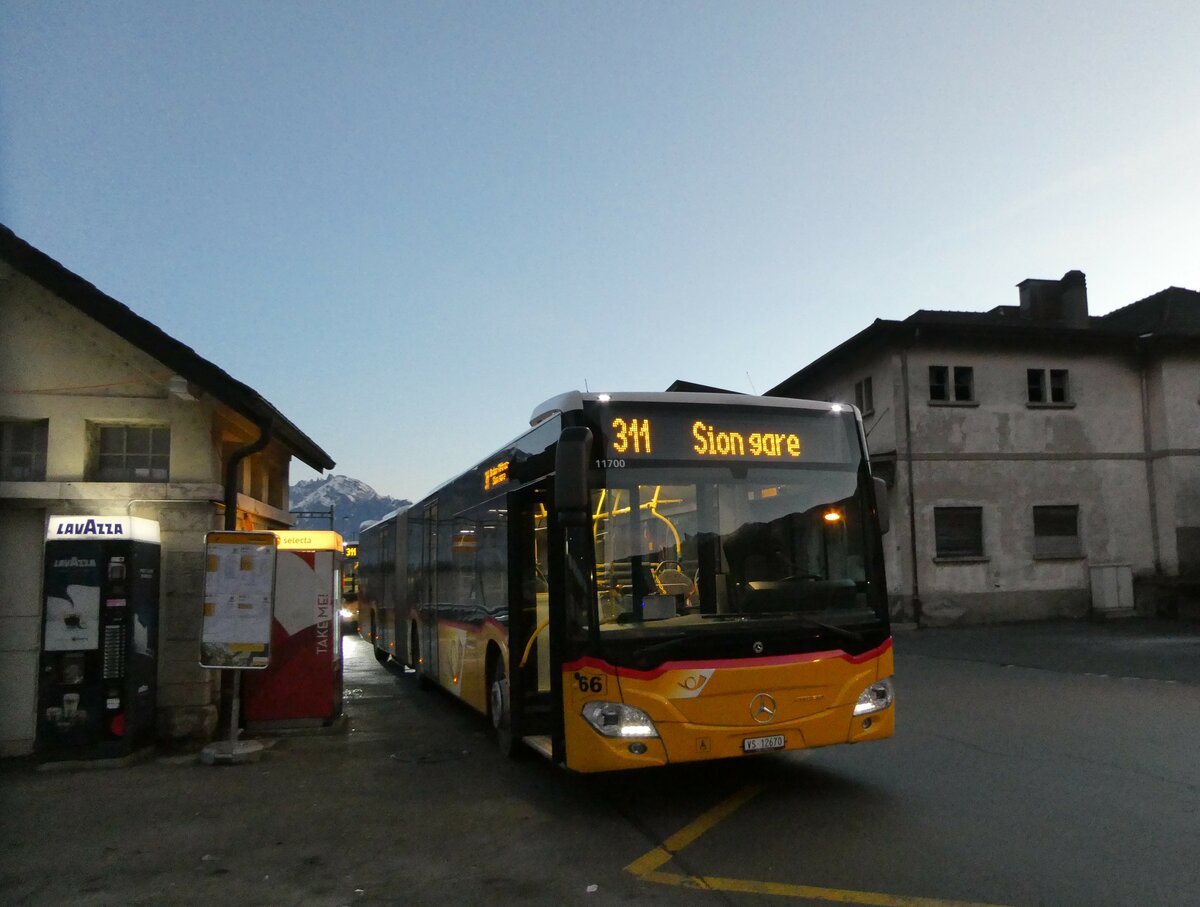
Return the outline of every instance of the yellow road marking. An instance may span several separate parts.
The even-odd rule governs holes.
[[[635,876],[644,877],[654,872],[673,858],[675,854],[693,842],[702,834],[726,818],[764,789],[762,785],[750,785],[711,809],[670,837],[660,847],[656,848],[624,868]]]
[[[670,860],[704,833],[728,817],[764,789],[764,785],[750,785],[706,812],[655,848],[625,867],[626,871],[644,881],[675,886],[720,891],[762,894],[877,907],[998,907],[983,903],[891,895],[882,893],[836,889],[802,885],[679,874],[659,871]]]

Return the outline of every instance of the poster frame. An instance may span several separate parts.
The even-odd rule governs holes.
[[[270,663],[278,537],[270,531],[224,531],[206,532],[203,602],[199,663],[202,668],[221,670],[264,670]]]

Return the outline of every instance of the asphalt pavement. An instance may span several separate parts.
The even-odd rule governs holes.
[[[1200,685],[1200,622],[1142,618],[1130,618],[1115,620],[1068,620],[895,631],[897,659],[912,655],[1078,674],[1146,679]]]
[[[747,760],[605,776],[574,776],[535,758],[515,763],[496,752],[486,720],[440,692],[424,693],[399,668],[380,668],[361,639],[346,638],[346,721],[343,733],[270,738],[260,763],[232,766],[204,766],[196,753],[164,752],[137,764],[107,770],[40,770],[30,759],[0,761],[0,893],[4,904],[59,905],[204,904],[240,900],[272,905],[695,904],[699,893],[685,886],[654,884],[630,868],[715,805],[770,772],[792,771],[790,762]],[[919,674],[936,677],[943,661],[947,678],[987,665],[1200,686],[1200,623],[1132,619],[1102,623],[1084,621],[896,631],[897,670],[902,694],[906,659]],[[808,771],[903,754],[905,723],[900,722],[896,750],[830,751]],[[761,894],[708,894],[712,904],[763,903]],[[919,728],[910,710],[910,735]]]

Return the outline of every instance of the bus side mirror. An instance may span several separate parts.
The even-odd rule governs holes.
[[[877,516],[881,534],[889,532],[890,524],[890,509],[887,484],[883,478],[873,477]]]
[[[555,504],[559,521],[566,526],[589,526],[591,511],[588,484],[588,467],[591,456],[592,434],[587,427],[569,427],[562,430],[556,451],[555,462],[556,479],[555,486]]]

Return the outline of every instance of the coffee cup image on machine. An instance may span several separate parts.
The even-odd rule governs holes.
[[[67,597],[48,596],[46,603],[45,626],[45,650],[50,651],[65,651],[95,649],[99,643],[100,588],[96,586],[73,585],[66,588]]]

